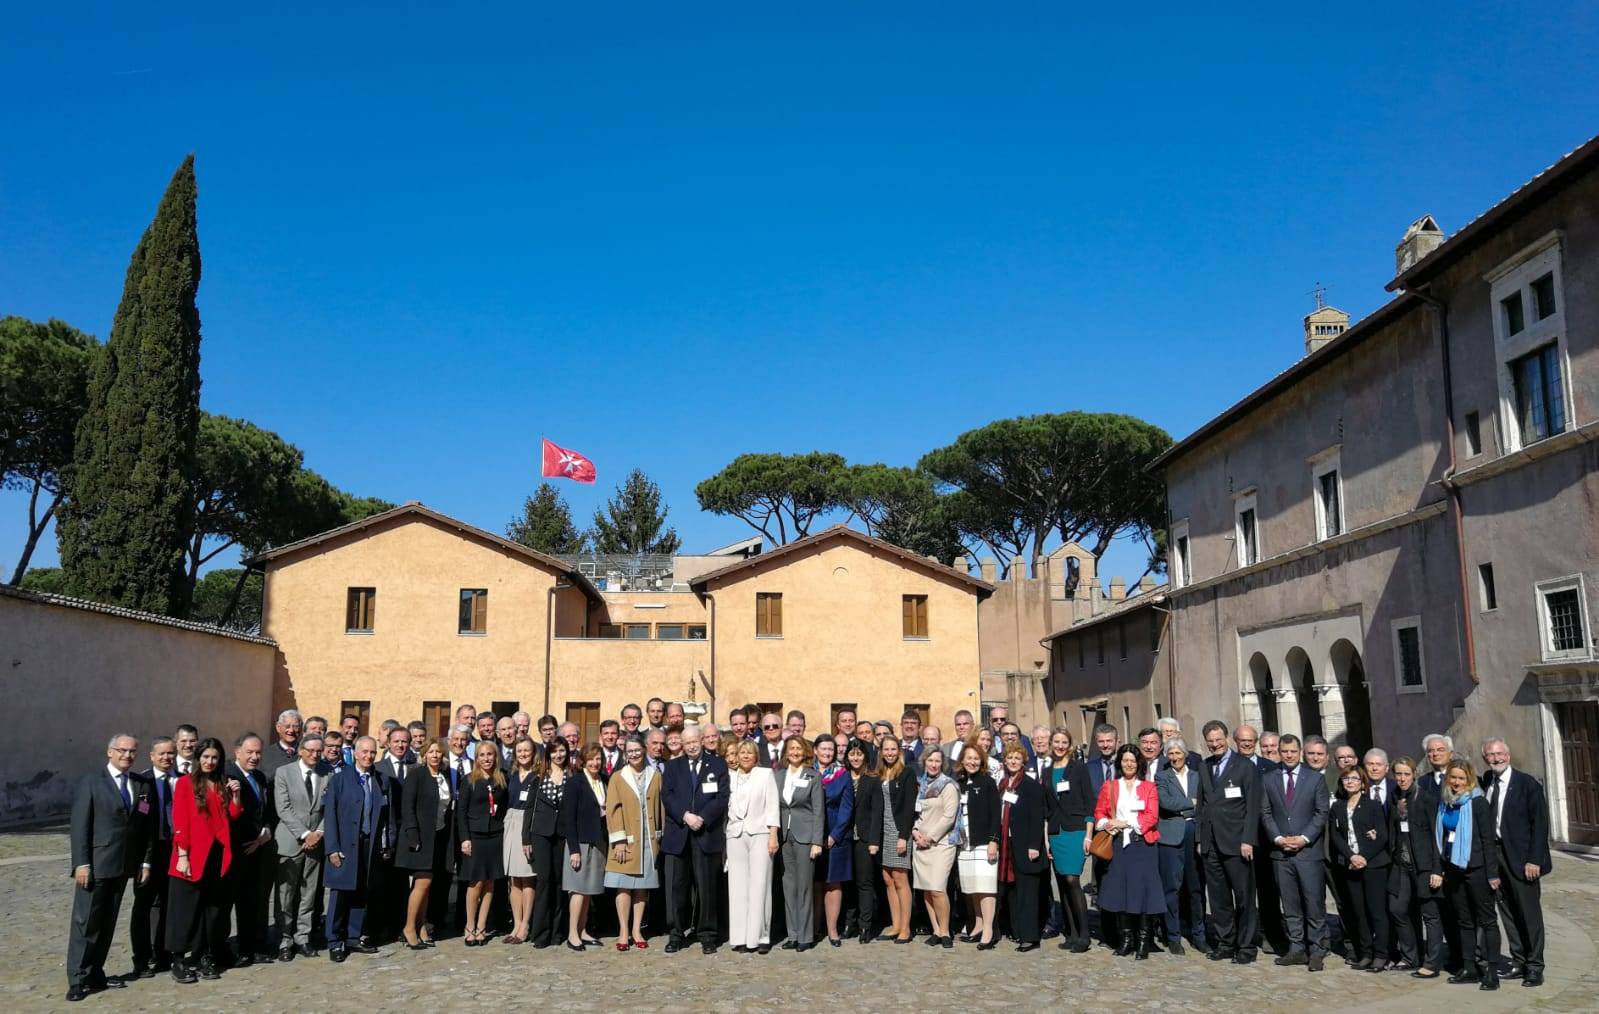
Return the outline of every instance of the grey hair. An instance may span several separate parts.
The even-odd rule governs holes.
[[[292,708],[283,710],[277,717],[275,723],[280,725],[291,718],[303,720],[301,714],[295,709]]]
[[[299,745],[301,750],[310,748],[312,744],[317,744],[319,749],[325,742],[325,738],[321,736],[312,735],[303,738]]]
[[[1163,717],[1158,720],[1156,724],[1157,728],[1163,730],[1169,729],[1175,734],[1181,734],[1181,724],[1177,719],[1170,717]]]
[[[449,732],[452,736],[455,732],[462,732],[470,737],[475,730],[473,726],[465,723],[454,725]]]
[[[1424,753],[1433,740],[1441,741],[1447,749],[1453,752],[1454,747],[1452,738],[1445,734],[1439,733],[1428,733],[1421,742]]]
[[[117,741],[123,738],[127,738],[132,739],[135,743],[135,748],[137,748],[138,738],[131,733],[119,732],[110,737],[106,746],[107,751],[113,749]]]
[[[1188,749],[1186,742],[1181,736],[1174,736],[1166,741],[1163,748],[1167,752],[1173,749],[1178,749],[1186,756]]]
[[[1484,752],[1492,745],[1496,743],[1505,747],[1508,753],[1508,742],[1501,736],[1495,735],[1484,739],[1479,750]]]
[[[1363,760],[1369,760],[1375,757],[1379,759],[1385,764],[1389,763],[1389,756],[1386,751],[1380,748],[1374,747],[1368,750],[1364,755]]]
[[[362,743],[368,742],[372,744],[373,749],[377,750],[377,740],[371,736],[362,736],[357,738],[352,746],[352,749],[359,749]]]

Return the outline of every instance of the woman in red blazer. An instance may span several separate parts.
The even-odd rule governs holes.
[[[172,793],[172,843],[168,882],[167,949],[173,954],[172,974],[179,983],[194,983],[197,975],[211,980],[220,977],[220,965],[226,961],[230,906],[225,875],[231,864],[230,822],[243,814],[238,780],[224,778],[224,745],[218,740],[210,737],[200,743],[194,771],[178,780]]]
[[[1095,830],[1114,834],[1114,853],[1098,893],[1098,906],[1105,917],[1121,919],[1121,945],[1116,952],[1120,957],[1133,953],[1136,933],[1137,959],[1147,959],[1157,918],[1163,918],[1166,908],[1163,883],[1160,876],[1157,846],[1158,795],[1155,785],[1142,777],[1143,765],[1137,748],[1129,744],[1118,749],[1113,763],[1121,776],[1103,784],[1095,809]]]

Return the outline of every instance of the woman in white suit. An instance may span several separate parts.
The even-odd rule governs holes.
[[[772,770],[758,764],[758,746],[751,740],[738,745],[725,833],[728,882],[729,939],[734,952],[768,954],[771,948],[770,939],[772,858],[779,850],[779,792]]]

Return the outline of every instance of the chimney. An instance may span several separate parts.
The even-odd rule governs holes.
[[[1435,219],[1430,215],[1424,215],[1408,227],[1396,249],[1396,274],[1402,274],[1424,258],[1443,243],[1446,237]]]

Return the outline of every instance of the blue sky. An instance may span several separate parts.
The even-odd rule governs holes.
[[[1137,413],[1181,437],[1297,357],[1314,284],[1358,318],[1381,304],[1402,229],[1425,212],[1453,231],[1599,129],[1599,7],[1555,5],[1338,5],[1305,18],[1276,9],[1124,7],[1108,18],[1060,4],[834,4],[528,5],[447,13],[436,5],[270,9],[33,6],[7,13],[8,56],[0,65],[0,313],[62,318],[107,338],[129,255],[183,154],[196,152],[202,251],[203,407],[273,428],[304,450],[308,464],[348,491],[424,503],[498,530],[535,486],[540,435],[590,454],[601,472],[596,487],[565,487],[581,520],[634,465],[658,480],[690,550],[743,538],[741,522],[698,513],[691,489],[740,452],[834,450],[853,460],[902,464],[996,417],[1072,409]],[[0,564],[8,573],[23,541],[23,498],[0,493]],[[1113,548],[1105,571],[1139,573],[1142,550]],[[54,563],[53,536],[35,563]]]

